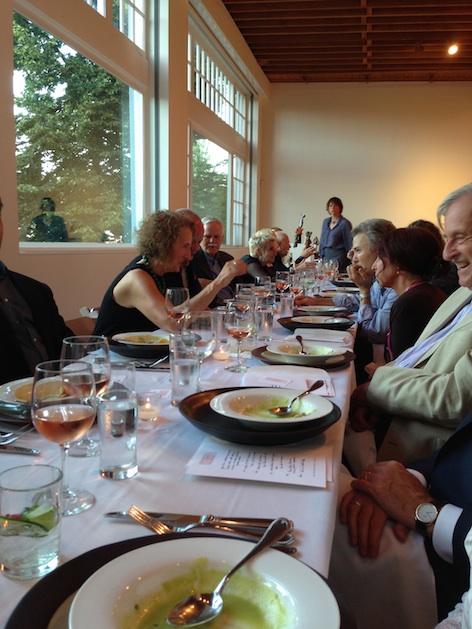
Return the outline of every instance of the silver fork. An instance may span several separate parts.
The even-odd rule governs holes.
[[[208,527],[231,533],[242,535],[255,540],[259,540],[262,535],[254,533],[243,527],[242,528],[226,526],[212,522],[202,522],[194,523],[183,526],[175,525],[171,526],[149,515],[134,505],[128,510],[128,514],[139,523],[159,535],[171,533],[184,533],[195,528]],[[283,538],[271,546],[293,556],[298,550],[292,545],[294,541],[294,536],[290,533]]]
[[[34,426],[27,425],[22,427],[17,430],[5,433],[0,434],[0,445],[6,445],[11,443],[15,441],[26,434],[34,430]]]

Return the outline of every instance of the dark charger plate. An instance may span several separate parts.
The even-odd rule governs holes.
[[[251,429],[236,419],[227,417],[216,412],[210,407],[210,400],[217,395],[230,391],[247,388],[245,387],[230,387],[199,392],[188,397],[180,402],[179,407],[181,414],[197,428],[213,436],[229,442],[251,445],[258,445],[265,446],[290,444],[309,439],[323,432],[339,420],[341,412],[338,406],[333,403],[333,409],[327,416],[308,422],[296,424],[289,430],[282,430],[272,431]]]
[[[109,337],[108,339],[110,350],[123,356],[138,359],[156,359],[169,354],[169,344],[144,344],[140,345],[132,344],[128,344],[116,341]]]
[[[345,331],[354,325],[354,321],[345,322],[341,322],[325,323],[327,322],[319,323],[312,323],[294,322],[291,317],[282,317],[278,319],[278,323],[287,329],[293,332],[298,328],[307,328],[328,329]],[[331,318],[331,316],[326,316],[327,319]]]
[[[211,535],[200,533],[174,534],[154,535],[127,540],[96,548],[69,561],[41,579],[30,589],[20,601],[7,622],[4,629],[47,629],[55,613],[64,602],[81,587],[90,576],[107,563],[120,556],[135,549],[159,542],[185,537],[207,537]],[[356,622],[344,599],[333,589],[325,578],[320,575],[330,587],[338,603],[341,616],[341,624],[340,629],[356,629]],[[223,535],[217,537],[228,537]]]

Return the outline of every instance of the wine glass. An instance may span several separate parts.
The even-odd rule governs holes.
[[[170,288],[166,289],[165,298],[165,305],[169,316],[177,321],[177,328],[181,320],[188,311],[190,297],[188,288],[180,287],[175,288]]]
[[[88,491],[71,489],[68,485],[67,463],[70,444],[85,435],[93,423],[96,415],[96,391],[92,364],[76,360],[56,360],[39,363],[35,369],[31,410],[33,423],[36,429],[43,437],[60,445],[61,449],[61,467],[63,474],[63,482],[61,502],[63,515],[73,515],[88,509],[95,503],[95,497]]]
[[[305,290],[301,274],[295,273],[291,279],[291,283],[290,290],[294,298],[300,295],[303,295]]]
[[[290,275],[291,275],[289,271],[277,271],[275,280],[276,288],[277,293],[284,293],[289,291],[290,287]]]
[[[187,345],[190,343],[198,362],[197,390],[202,391],[201,374],[201,366],[204,359],[212,354],[216,344],[216,336],[217,326],[216,313],[209,311],[187,313],[183,319],[182,339],[183,343]]]
[[[61,353],[61,359],[67,359],[82,360],[91,364],[94,376],[97,396],[102,394],[107,388],[110,378],[110,355],[108,341],[104,336],[94,335],[85,335],[81,336],[76,336],[66,337],[63,341]],[[86,435],[81,439],[73,444],[68,452],[70,456],[84,457],[97,455],[100,451],[100,442]]]
[[[231,300],[226,303],[225,320],[225,326],[229,335],[237,341],[237,360],[236,365],[225,367],[226,370],[237,373],[244,373],[247,368],[240,360],[241,348],[242,340],[248,337],[253,333],[254,321],[254,309],[252,304],[245,300]]]

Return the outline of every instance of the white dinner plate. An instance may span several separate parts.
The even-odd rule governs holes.
[[[128,345],[138,346],[167,345],[169,344],[169,333],[157,331],[156,332],[146,331],[122,333],[112,336],[112,340]]]
[[[346,348],[335,347],[314,342],[306,341],[304,339],[303,344],[306,354],[302,354],[300,343],[292,341],[287,341],[283,343],[269,345],[266,349],[269,352],[284,356],[293,356],[309,358],[318,358],[325,359],[330,356],[342,355],[346,352]]]
[[[299,306],[299,309],[308,312],[315,314],[324,314],[331,313],[335,314],[336,313],[346,313],[346,308],[342,306],[330,306],[314,305],[312,306],[308,305],[306,306]]]
[[[6,383],[0,386],[0,400],[11,403],[22,403],[26,404],[31,402],[31,397],[33,385],[33,377],[29,377]],[[31,396],[26,395],[29,391]],[[17,392],[19,397],[14,393]]]
[[[80,588],[72,604],[69,619],[69,629],[88,629],[93,626],[102,629],[134,629],[138,623],[123,624],[123,618],[130,613],[133,618],[136,613],[134,609],[144,598],[160,591],[162,584],[172,578],[189,573],[191,563],[198,558],[208,558],[209,567],[225,573],[255,546],[251,542],[213,537],[209,538],[186,538],[170,540],[137,549],[112,560],[92,575]],[[295,558],[273,549],[268,549],[240,570],[242,575],[255,580],[260,580],[275,591],[291,621],[286,625],[293,629],[306,629],[310,627],[321,627],[325,629],[340,629],[340,611],[332,591],[323,579],[313,570]],[[257,591],[257,582],[248,594],[252,603]],[[256,624],[246,629],[258,629]],[[220,626],[216,620],[215,629]],[[231,589],[231,581],[226,590]]]
[[[304,389],[291,389],[267,387],[255,388],[240,389],[226,392],[216,396],[210,401],[210,407],[216,412],[227,417],[237,419],[247,425],[258,429],[267,430],[285,428],[316,420],[329,414],[333,407],[330,401],[313,393],[304,396],[294,407],[293,414],[285,416],[277,416],[270,413],[267,409],[278,406],[287,405],[297,395],[301,393]]]
[[[330,324],[341,323],[353,323],[350,319],[342,317],[313,316],[298,316],[296,317],[292,317],[292,322],[296,323],[313,324],[321,324],[326,323]]]

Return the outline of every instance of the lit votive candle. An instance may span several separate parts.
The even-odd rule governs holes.
[[[138,393],[138,416],[141,420],[150,422],[158,420],[161,408],[160,401],[160,392],[156,391],[157,392],[146,392]]]
[[[226,344],[222,343],[213,353],[213,357],[217,360],[221,361],[225,361],[229,359],[229,353],[226,349]]]

